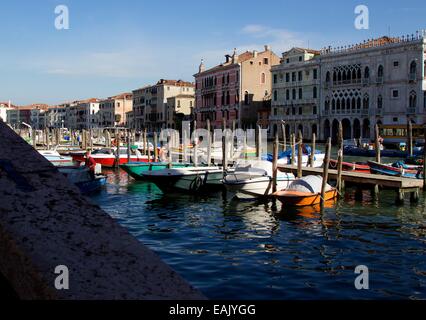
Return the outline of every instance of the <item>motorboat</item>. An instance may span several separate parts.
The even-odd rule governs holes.
[[[284,205],[298,207],[310,206],[314,206],[320,204],[321,200],[321,191],[323,179],[321,176],[315,176],[311,175],[313,176],[308,176],[297,179],[293,182],[292,182],[288,188],[274,193],[273,196],[282,202]],[[337,196],[337,189],[327,184],[326,187],[324,201],[329,201],[335,199]]]
[[[355,172],[366,173],[370,173],[370,167],[368,163],[360,162],[342,162],[342,170],[345,171]],[[329,164],[329,168],[332,169],[336,169],[337,171],[338,161],[336,160],[330,159]]]
[[[102,167],[106,167],[113,168],[116,164],[116,148],[100,148],[102,149],[92,151],[91,156],[96,162],[102,165]],[[131,148],[130,162],[148,162],[149,160],[148,155],[142,155],[139,150],[135,148]],[[127,147],[119,147],[119,164],[128,163],[128,151]],[[85,153],[77,152],[79,153],[71,153],[73,160],[80,163],[85,161]]]
[[[294,159],[294,163],[292,163],[292,150],[288,150],[283,152],[278,155],[278,162],[277,160],[278,165],[291,165],[289,164],[297,165],[298,161],[298,150],[295,151]],[[322,167],[324,161],[325,155],[326,154],[318,150],[317,149],[314,155],[314,163],[313,167],[318,168]],[[307,147],[305,147],[302,154],[302,167],[306,167],[310,166],[310,161],[311,149]],[[270,154],[268,157],[268,161],[272,161],[272,157]]]
[[[381,174],[389,176],[403,177],[407,178],[422,179],[424,174],[424,166],[408,165],[403,162],[404,161],[399,161],[392,164],[383,164],[376,162],[372,161],[368,161],[372,173]]]
[[[238,162],[234,172],[228,174],[223,178],[223,183],[228,191],[235,192],[236,197],[240,199],[252,199],[262,197],[267,197],[272,194],[273,186],[273,170],[271,162],[263,160],[246,160]],[[278,171],[277,174],[277,189],[281,190],[287,188],[291,182],[295,180],[295,176],[290,173],[285,173]]]
[[[193,164],[185,163],[172,163],[172,164],[165,162],[133,162],[124,164],[120,165],[121,170],[122,169],[132,177],[137,180],[144,180],[142,173],[148,171],[157,171],[169,168],[170,167],[174,168],[178,168],[193,167]]]
[[[72,166],[74,167],[64,167],[58,168],[59,172],[66,176],[69,182],[75,185],[80,189],[81,193],[86,194],[91,193],[97,191],[106,184],[106,176],[100,174],[96,174],[92,176],[87,168],[83,166],[79,167]]]
[[[54,150],[38,150],[38,152],[54,165],[57,166],[69,166],[73,165],[73,158],[68,156],[64,156],[60,155],[58,151]]]
[[[161,170],[149,171],[140,172],[143,178],[154,183],[165,193],[170,191],[174,191],[197,192],[203,189],[212,188],[216,188],[222,186],[223,173],[223,169],[216,167],[189,167],[185,168],[169,168]]]

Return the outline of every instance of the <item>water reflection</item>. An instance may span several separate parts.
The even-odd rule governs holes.
[[[395,193],[391,191],[380,192],[378,199],[368,190],[359,191],[348,189],[344,197],[334,203],[328,203],[323,213],[319,215],[318,208],[290,209],[275,201],[246,202],[237,200],[225,192],[195,195],[185,194],[163,194],[154,184],[146,182],[135,182],[124,173],[112,170],[108,172],[108,187],[92,198],[141,241],[152,248],[169,264],[210,298],[276,299],[407,298],[417,299],[426,297],[426,268],[425,249],[426,219],[425,215],[426,199],[422,196],[418,205],[413,206],[408,202],[403,206],[395,207]],[[368,264],[371,274],[371,290],[362,292],[353,289],[354,269],[359,264]]]

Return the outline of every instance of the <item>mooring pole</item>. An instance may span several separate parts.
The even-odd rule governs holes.
[[[413,140],[412,127],[412,123],[410,119],[407,124],[408,134],[408,153],[411,158],[413,155]]]
[[[325,202],[325,197],[328,180],[329,161],[330,159],[331,141],[331,137],[329,137],[327,141],[325,155],[323,169],[323,176],[321,192],[320,207],[321,205],[321,212],[323,211]]]
[[[158,132],[154,131],[154,162],[158,162],[158,140],[157,133]]]
[[[279,142],[278,133],[276,133],[275,138],[275,140],[273,146],[273,179],[272,192],[276,192],[277,190],[277,178],[278,172],[277,174],[278,168],[278,158]]]
[[[376,157],[376,161],[377,163],[381,163],[381,149],[380,144],[381,146],[379,139],[379,127],[377,123],[375,126],[375,141]]]
[[[297,160],[297,176],[298,178],[302,178],[303,174],[302,168],[303,154],[303,136],[301,131],[299,129],[298,134],[298,155]]]
[[[115,163],[116,168],[118,168],[120,163],[120,133],[118,129],[116,129],[116,165]]]
[[[130,163],[131,161],[130,162],[131,156],[131,138],[130,133],[126,128],[126,131],[125,131],[127,135],[127,162]]]
[[[423,164],[423,191],[425,191],[426,193],[426,126],[424,126],[424,139],[425,143],[423,149],[424,147]]]
[[[282,123],[281,126],[283,142],[283,152],[285,152],[287,148],[287,144],[286,129],[285,123]]]
[[[312,135],[312,145],[310,164],[313,169],[314,167],[315,161],[316,145],[316,135],[314,132]]]
[[[212,144],[211,137],[211,130],[210,119],[207,119],[207,166],[210,166],[211,164],[211,148]]]
[[[338,138],[338,149],[337,168],[338,172],[337,177],[337,188],[340,193],[343,189],[342,184],[342,172],[343,152],[343,128],[342,123],[343,122],[339,121]]]
[[[291,165],[295,165],[295,136],[293,132],[290,137],[291,141]]]

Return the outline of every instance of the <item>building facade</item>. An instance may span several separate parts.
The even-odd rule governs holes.
[[[421,125],[425,124],[426,108],[426,67],[425,63],[426,51],[425,31],[414,35],[398,38],[384,37],[349,46],[335,50],[327,49],[321,52],[321,79],[322,83],[321,106],[321,115],[322,139],[329,137],[336,139],[338,128],[338,121],[342,121],[344,139],[361,138],[374,139],[374,128],[375,124],[384,125],[406,125],[408,121]]]
[[[205,127],[208,118],[214,128],[220,128],[225,119],[227,126],[231,126],[234,121],[241,127],[254,127],[257,122],[258,111],[270,103],[271,95],[271,66],[275,65],[279,63],[279,57],[274,54],[267,45],[263,52],[251,51],[237,55],[236,51],[231,55],[225,55],[226,59],[224,63],[206,70],[203,60],[199,67],[199,72],[195,74],[196,92],[194,112],[198,127]]]
[[[276,133],[282,134],[282,124],[285,124],[287,135],[301,131],[304,138],[310,138],[313,133],[318,134],[320,91],[320,74],[319,51],[308,49],[298,48],[294,48],[283,54],[280,64],[272,67],[272,95],[269,132],[270,138],[274,137]]]
[[[83,101],[79,101],[73,106],[72,110],[74,110],[75,116],[75,127],[72,129],[78,129],[78,130],[94,128],[98,128],[99,108],[99,99],[95,98],[91,98]]]
[[[195,101],[195,95],[181,94],[176,96],[167,98],[167,128],[180,129],[182,121],[193,121],[192,117]]]
[[[6,123],[8,123],[8,117],[7,119],[8,111],[8,110],[12,110],[16,108],[14,105],[12,105],[10,101],[6,102],[0,102],[0,121],[2,121]]]
[[[137,130],[146,129],[151,132],[160,130],[166,128],[170,128],[172,124],[171,120],[168,116],[167,99],[181,95],[194,95],[194,84],[180,80],[168,80],[162,79],[154,85],[141,88],[133,91],[133,108],[135,125]]]
[[[98,121],[99,127],[107,127],[122,126],[126,125],[126,116],[127,112],[132,111],[133,107],[133,97],[132,93],[123,93],[118,95],[108,98],[99,102],[99,114]]]

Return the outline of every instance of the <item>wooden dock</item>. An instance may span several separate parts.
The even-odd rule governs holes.
[[[369,186],[373,188],[374,191],[378,192],[379,187],[386,189],[392,189],[397,191],[397,202],[403,202],[405,194],[407,193],[411,194],[411,201],[417,201],[419,196],[419,192],[423,187],[423,180],[419,179],[414,179],[373,174],[343,171],[341,174],[342,181],[346,184],[354,185],[365,188]],[[302,176],[311,175],[318,175],[322,176],[323,172],[323,168],[302,167]],[[289,172],[297,174],[297,166],[291,165],[278,165],[278,169],[283,172]],[[337,170],[328,169],[329,180],[337,180],[338,172]]]

